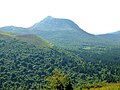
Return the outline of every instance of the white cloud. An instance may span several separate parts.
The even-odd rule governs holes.
[[[120,20],[120,14],[119,10],[120,6],[120,1],[118,0],[0,0],[0,26],[12,25],[19,26],[28,27],[41,20],[47,16],[50,15],[54,17],[63,18],[67,18],[72,20],[75,22],[82,28],[88,32],[96,34],[101,33],[113,32],[120,29],[120,24],[119,26]]]

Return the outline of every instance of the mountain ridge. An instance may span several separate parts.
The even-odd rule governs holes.
[[[5,27],[0,28],[0,31],[5,31],[14,33],[23,34],[34,34],[39,36],[47,40],[51,43],[55,44],[56,45],[68,47],[75,46],[79,47],[81,46],[88,45],[90,46],[91,44],[94,45],[97,43],[97,44],[101,44],[101,45],[105,44],[106,45],[108,43],[112,44],[115,41],[110,39],[113,38],[114,38],[118,40],[119,43],[119,37],[116,37],[116,34],[112,35],[112,36],[110,35],[111,38],[109,39],[108,40],[109,36],[108,38],[109,34],[106,38],[106,36],[98,35],[96,35],[88,33],[82,29],[75,23],[71,20],[68,19],[56,18],[49,16],[47,17],[41,21],[28,28],[16,27],[13,26]]]

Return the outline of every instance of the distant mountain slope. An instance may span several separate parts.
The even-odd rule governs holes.
[[[120,31],[115,32],[106,34],[98,35],[99,37],[105,39],[110,40],[115,42],[119,42],[120,44]]]
[[[118,35],[120,36],[120,31],[116,31],[118,32],[114,32],[113,34]]]
[[[10,26],[7,26],[0,28],[0,31],[2,31],[14,33],[24,34],[28,34],[29,32],[30,31],[26,28],[20,27]]]

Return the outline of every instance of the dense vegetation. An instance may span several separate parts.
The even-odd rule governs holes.
[[[74,55],[64,50],[54,47],[48,47],[48,45],[40,46],[27,41],[27,42],[19,37],[19,38],[14,37],[9,35],[0,34],[0,73],[0,83],[1,89],[17,88],[24,88],[22,87],[28,88],[32,88],[32,86],[37,85],[44,85],[44,77],[49,75],[52,71],[55,68],[59,68],[67,73],[70,73],[74,75],[73,71],[74,72],[75,72],[72,67],[74,67],[78,65],[80,65],[80,67],[83,67],[84,63],[81,59]],[[46,44],[48,44],[47,42]],[[76,73],[77,75],[77,72]]]
[[[27,88],[25,89],[32,88],[46,88],[46,84],[47,84],[44,78],[49,77],[49,76],[55,68],[58,68],[65,73],[70,76],[71,80],[71,85],[72,83],[73,87],[78,87],[78,86],[82,87],[82,85],[95,83],[99,83],[104,81],[111,82],[116,82],[120,80],[120,68],[119,63],[117,66],[117,63],[113,65],[106,62],[107,63],[97,62],[88,62],[84,60],[82,60],[79,56],[74,54],[76,52],[70,52],[67,50],[62,49],[54,46],[45,41],[40,38],[39,37],[39,41],[42,41],[40,45],[36,44],[35,40],[38,39],[38,38],[34,36],[34,38],[30,35],[25,36],[27,35],[17,35],[13,34],[5,33],[2,32],[0,35],[0,83],[1,89],[18,88]],[[26,41],[26,39],[28,39],[28,36],[33,38],[29,38],[29,40]],[[120,51],[117,49],[116,49],[116,50]]]

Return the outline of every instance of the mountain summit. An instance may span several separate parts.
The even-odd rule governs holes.
[[[42,30],[47,31],[52,30],[53,31],[58,30],[56,31],[63,30],[69,30],[67,31],[72,30],[80,30],[79,26],[72,21],[68,19],[55,18],[50,16],[47,17],[40,22],[37,23],[32,26],[31,28],[35,30]],[[82,28],[81,31],[83,32]]]

